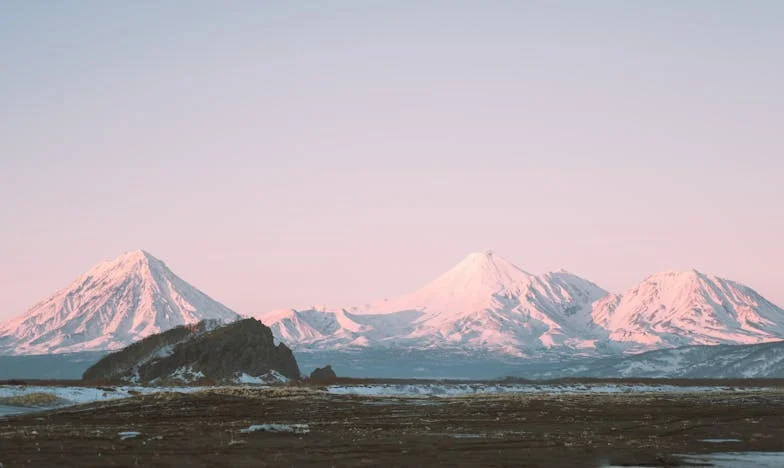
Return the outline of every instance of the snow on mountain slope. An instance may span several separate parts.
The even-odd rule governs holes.
[[[432,312],[451,312],[455,310],[476,310],[491,307],[494,296],[515,296],[520,295],[533,276],[492,252],[483,252],[471,253],[450,270],[423,287],[413,292],[395,299],[373,304],[367,309],[376,313],[387,313],[408,309],[427,309]]]
[[[687,345],[740,344],[751,344],[784,339],[784,310],[771,303],[750,288],[731,281],[691,270],[684,272],[666,272],[653,275],[621,296],[611,295],[596,304],[592,313],[594,321],[609,332],[611,340],[626,343],[630,352]]]
[[[491,351],[509,355],[528,356],[553,348],[568,350],[579,354],[585,350],[591,355],[598,342],[606,341],[607,331],[593,324],[591,318],[592,303],[608,293],[590,282],[564,271],[535,276],[526,272],[492,252],[471,253],[453,268],[422,288],[406,295],[362,308],[331,310],[281,311],[258,317],[272,328],[277,338],[298,347],[312,349],[333,349],[357,347],[402,347],[418,349],[445,348],[473,351]]]
[[[744,285],[695,271],[659,273],[651,276],[622,295],[610,294],[588,281],[564,271],[535,275],[528,273],[492,252],[472,253],[453,268],[425,286],[408,294],[359,308],[337,309],[285,310],[260,317],[280,339],[302,350],[378,349],[395,348],[413,350],[454,350],[523,357],[570,357],[626,354],[687,345],[750,344],[784,339],[784,311]]]
[[[0,326],[0,354],[45,354],[122,348],[142,338],[185,324],[196,323],[204,319],[218,319],[222,321],[233,321],[239,318],[238,314],[210,298],[178,277],[161,261],[144,251],[138,250],[121,255],[116,259],[98,264],[67,287],[29,309],[26,313]]]

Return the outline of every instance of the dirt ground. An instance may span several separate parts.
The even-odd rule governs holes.
[[[332,395],[315,388],[282,387],[271,389],[218,389],[189,394],[165,393],[92,404],[39,413],[0,418],[0,466],[180,466],[227,467],[250,466],[530,466],[534,467],[623,465],[678,466],[677,454],[725,451],[784,451],[784,390],[747,389],[714,393],[567,395],[484,395],[465,397],[400,398]],[[241,433],[249,425],[266,423],[307,424],[310,432],[301,434],[259,432]],[[139,436],[120,441],[119,432],[138,431]],[[740,442],[710,443],[703,439],[740,439]]]

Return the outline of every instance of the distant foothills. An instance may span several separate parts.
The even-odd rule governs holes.
[[[275,339],[291,347],[301,361],[334,362],[341,375],[369,375],[387,372],[403,375],[430,377],[443,374],[445,369],[469,377],[480,367],[463,367],[468,362],[496,362],[505,364],[493,372],[513,372],[517,368],[529,375],[553,377],[593,373],[608,376],[690,376],[688,368],[696,376],[774,376],[784,361],[784,349],[776,342],[784,340],[784,310],[745,285],[694,270],[655,273],[622,294],[611,294],[594,283],[563,270],[541,274],[528,273],[494,252],[471,253],[451,269],[423,287],[403,296],[362,306],[331,309],[285,310],[253,315],[271,329]],[[114,351],[154,334],[207,319],[228,323],[243,317],[182,280],[160,260],[141,249],[97,265],[63,289],[0,326],[0,355],[39,355]],[[719,370],[720,353],[732,352],[736,359],[750,359],[763,343],[767,364],[761,371],[753,365],[740,366],[736,371]],[[717,366],[695,368],[690,362],[710,355]],[[677,366],[649,360],[656,350],[664,361],[680,360]],[[678,360],[673,353],[686,346],[703,351],[680,352]],[[390,367],[389,356],[397,356],[400,369]]]

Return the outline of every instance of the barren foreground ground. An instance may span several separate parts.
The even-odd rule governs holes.
[[[282,387],[273,389],[217,389],[188,394],[166,393],[98,403],[39,413],[0,418],[0,464],[6,468],[20,466],[310,466],[432,466],[594,466],[626,464],[660,466],[682,463],[676,454],[736,451],[784,451],[784,393],[779,389],[698,393],[565,395],[480,395],[461,397],[406,398],[335,395],[313,388]],[[253,424],[307,424],[308,433],[240,432]],[[135,436],[122,441],[119,432],[139,432]],[[704,439],[740,439],[732,442],[708,442]]]

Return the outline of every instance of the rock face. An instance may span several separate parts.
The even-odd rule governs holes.
[[[152,335],[128,346],[122,350],[108,355],[86,370],[82,378],[86,380],[120,380],[138,382],[139,378],[138,374],[140,368],[157,359],[164,358],[171,355],[174,348],[181,343],[219,327],[221,322],[209,320],[204,320],[196,324],[178,326],[162,333]]]
[[[328,381],[333,380],[337,378],[337,376],[331,366],[332,365],[327,365],[326,367],[320,368],[315,369],[310,375],[310,380],[318,382],[319,381]]]
[[[183,326],[149,337],[103,359],[87,370],[82,377],[86,380],[105,380],[135,383],[187,383],[203,380],[225,383],[257,383],[281,381],[300,378],[299,367],[290,349],[284,344],[275,345],[271,330],[256,319],[246,319],[216,328],[214,322],[201,322],[194,326]]]

